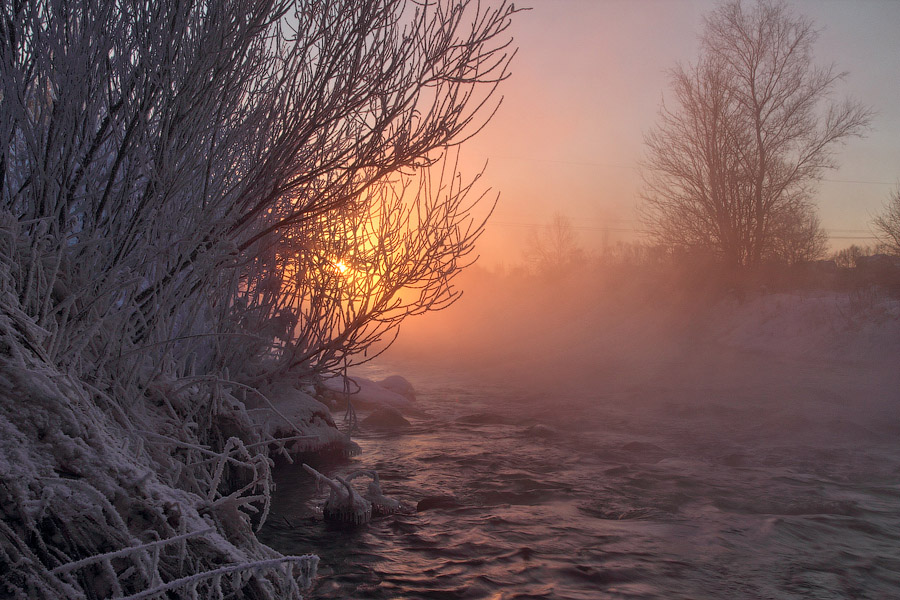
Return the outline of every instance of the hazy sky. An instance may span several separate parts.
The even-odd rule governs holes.
[[[511,77],[503,89],[504,105],[485,131],[462,148],[468,169],[488,159],[487,183],[501,193],[500,203],[479,249],[486,265],[519,261],[522,244],[531,225],[546,223],[556,211],[567,215],[576,226],[583,246],[598,247],[605,234],[611,241],[632,236],[639,223],[634,219],[640,191],[638,163],[643,154],[643,134],[655,124],[660,101],[668,94],[667,71],[677,63],[695,61],[703,16],[717,5],[711,0],[531,0],[532,10],[518,14],[511,31],[519,48]],[[900,179],[900,21],[900,0],[789,0],[796,11],[813,19],[822,32],[814,50],[818,64],[832,64],[849,75],[837,89],[836,98],[850,96],[869,105],[877,113],[865,138],[851,140],[838,152],[839,169],[827,173],[819,194],[820,215],[836,249],[872,240],[848,238],[870,236],[869,223]]]

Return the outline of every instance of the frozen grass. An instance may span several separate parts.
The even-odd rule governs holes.
[[[221,445],[200,439],[198,421],[180,421],[166,414],[166,406],[148,403],[139,411],[126,412],[103,409],[114,401],[43,362],[30,352],[6,319],[0,336],[4,359],[0,373],[0,501],[3,519],[0,534],[0,561],[9,567],[3,580],[2,595],[17,598],[52,598],[159,597],[166,592],[182,597],[296,598],[315,573],[317,557],[284,557],[258,542],[252,530],[267,515],[271,486],[269,448],[274,439],[248,446],[237,437],[230,437]],[[241,425],[246,438],[258,437],[254,420],[235,418],[231,426]],[[313,448],[310,424],[301,438],[306,448]],[[224,390],[221,397],[235,404],[241,403]],[[192,393],[205,393],[200,385]]]

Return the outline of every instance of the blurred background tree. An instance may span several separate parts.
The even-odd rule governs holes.
[[[646,137],[645,185],[642,217],[652,237],[659,244],[708,252],[730,267],[753,267],[773,258],[790,261],[821,254],[823,235],[814,214],[814,189],[824,170],[835,166],[832,153],[836,145],[860,133],[869,124],[869,110],[854,101],[833,102],[829,100],[842,75],[833,69],[814,66],[812,49],[818,33],[809,20],[792,12],[786,3],[777,0],[731,1],[723,4],[707,16],[701,39],[701,55],[695,64],[674,67],[671,75],[673,103],[661,106],[659,123]]]
[[[555,213],[548,224],[530,231],[526,240],[524,253],[526,262],[533,273],[549,277],[554,277],[566,275],[576,268],[584,266],[585,252],[578,242],[577,234],[571,223],[571,219],[560,213]]]
[[[876,215],[872,222],[877,238],[886,251],[892,254],[900,255],[900,186],[891,195],[880,214]]]

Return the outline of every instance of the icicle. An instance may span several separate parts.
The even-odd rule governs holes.
[[[372,517],[372,504],[364,498],[351,486],[349,482],[340,476],[334,477],[343,486],[346,491],[337,502],[326,501],[323,513],[327,520],[354,524],[359,525],[370,521]]]
[[[401,503],[397,500],[388,497],[384,495],[376,476],[376,480],[370,483],[364,497],[372,504],[374,516],[380,516],[397,513],[401,511],[402,507]]]
[[[347,435],[345,443],[342,449],[344,454],[348,458],[358,456],[362,453],[362,450],[358,443],[351,440]]]
[[[346,403],[346,411],[343,419],[348,426],[348,438],[356,430],[358,423],[357,416],[351,400],[350,385],[350,380],[348,374],[348,365],[346,353],[343,357],[343,364],[341,372],[341,376],[343,379],[343,392]]]
[[[374,516],[382,516],[399,512],[403,510],[403,505],[398,501],[384,495],[377,472],[373,470],[357,470],[344,477],[337,476],[333,479],[327,477],[305,464],[304,469],[316,477],[317,487],[321,484],[329,487],[330,493],[323,508],[323,516],[329,521],[358,525],[368,521]],[[367,476],[372,478],[365,493],[361,495],[351,486],[350,481],[361,476]]]
[[[370,520],[372,515],[372,505],[351,487],[348,481],[340,477],[333,479],[326,477],[308,465],[302,464],[305,470],[316,477],[318,483],[326,484],[330,489],[330,494],[324,505],[323,514],[326,520],[349,524],[361,524]]]

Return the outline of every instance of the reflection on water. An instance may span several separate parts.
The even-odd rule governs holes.
[[[320,576],[310,598],[486,598],[490,599],[707,598],[900,598],[900,453],[895,412],[866,409],[864,418],[848,401],[866,393],[865,377],[774,371],[762,363],[767,377],[751,386],[715,366],[704,377],[680,384],[675,372],[660,379],[633,377],[603,390],[572,395],[510,388],[405,372],[417,384],[422,415],[409,417],[413,427],[400,434],[362,432],[357,438],[364,454],[347,462],[315,465],[328,475],[363,468],[377,468],[386,493],[413,505],[426,496],[452,495],[459,505],[385,517],[351,531],[333,529],[319,519],[314,485],[298,465],[279,467],[273,511],[261,539],[282,552],[320,554]]]

